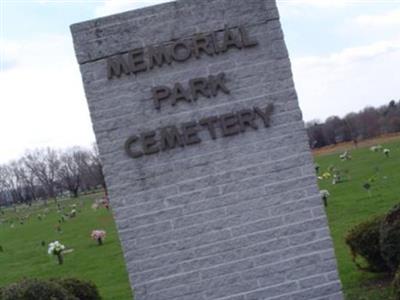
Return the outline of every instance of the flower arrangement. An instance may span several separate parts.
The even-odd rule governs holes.
[[[94,202],[91,206],[91,207],[93,210],[97,210],[99,207],[98,203],[96,202]]]
[[[65,249],[65,246],[63,245],[58,241],[53,241],[55,242],[50,243],[48,247],[48,254],[57,256],[59,265],[62,265],[63,263],[63,256],[62,254]]]
[[[320,195],[323,201],[325,207],[327,207],[328,203],[327,202],[328,198],[330,195],[329,191],[327,190],[320,190]]]
[[[98,245],[102,245],[103,243],[104,238],[105,240],[106,235],[106,231],[102,230],[93,230],[91,234],[91,237],[92,239],[97,241],[98,243]]]
[[[325,179],[329,179],[331,176],[332,175],[328,172],[324,172],[322,176],[324,180]]]
[[[376,152],[382,151],[383,147],[380,145],[375,145],[371,147],[370,148],[371,151]]]
[[[344,161],[351,160],[351,156],[349,152],[347,151],[346,151],[339,156],[342,161]]]
[[[72,218],[76,217],[76,209],[72,209],[69,215],[70,218]]]

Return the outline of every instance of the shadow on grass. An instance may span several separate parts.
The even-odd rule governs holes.
[[[387,274],[378,274],[372,278],[366,279],[361,282],[359,286],[356,286],[346,289],[346,300],[395,300],[392,294],[391,283],[393,278]]]

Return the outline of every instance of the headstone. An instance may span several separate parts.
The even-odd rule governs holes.
[[[275,1],[269,0],[181,0],[71,25],[76,54],[79,64],[111,201],[130,279],[136,300],[279,299],[342,299],[335,258],[326,218],[316,181],[314,166],[293,82],[291,68]]]

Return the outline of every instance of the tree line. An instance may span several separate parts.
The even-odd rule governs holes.
[[[101,188],[106,189],[100,158],[96,147],[89,149],[76,147],[65,150],[56,150],[51,148],[39,149],[26,152],[20,159],[11,162],[7,164],[0,165],[0,204],[21,203],[25,203],[30,204],[34,201],[42,199],[46,202],[51,198],[55,199],[61,195],[66,195],[74,197],[78,197],[79,193]]]
[[[342,118],[335,116],[327,118],[325,122],[314,120],[306,123],[307,132],[311,148],[318,148],[339,143],[352,141],[356,144],[359,141],[380,136],[384,134],[394,133],[400,131],[400,100],[397,102],[393,99],[389,104],[381,106],[377,108],[372,107],[368,107],[357,113],[350,113]]]

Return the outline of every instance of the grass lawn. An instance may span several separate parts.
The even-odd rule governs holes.
[[[16,213],[11,209],[3,210],[4,214],[0,214],[0,244],[4,250],[0,254],[0,286],[16,281],[23,277],[37,277],[41,278],[60,277],[75,277],[93,281],[98,287],[103,298],[123,300],[132,299],[128,278],[123,259],[122,252],[115,225],[111,212],[102,207],[96,210],[91,208],[94,198],[101,198],[101,194],[95,194],[88,196],[83,196],[78,199],[59,200],[60,205],[64,208],[64,212],[69,213],[72,209],[71,205],[76,204],[78,212],[75,218],[68,219],[60,225],[62,232],[56,230],[61,214],[57,212],[58,208],[53,201],[49,201],[48,209],[37,205],[31,207],[19,206]],[[47,244],[57,239],[68,248],[74,249],[71,253],[65,254],[63,266],[58,265],[56,257],[47,254]],[[104,244],[99,247],[95,241],[90,239],[90,234],[93,229],[105,229],[107,234]],[[29,215],[28,219],[22,225],[17,218]],[[43,214],[45,210],[49,210],[47,214],[42,220],[38,220],[38,214]],[[45,240],[45,246],[40,245]]]
[[[320,166],[320,175],[332,165],[342,170],[348,170],[348,181],[333,185],[331,180],[319,180],[320,188],[329,190],[330,196],[327,211],[328,218],[337,257],[340,276],[347,300],[361,299],[366,300],[377,300],[390,299],[390,290],[388,280],[379,276],[358,271],[353,263],[348,249],[344,241],[344,237],[347,231],[354,225],[369,218],[374,215],[385,213],[393,206],[400,201],[400,140],[381,144],[392,151],[389,159],[382,153],[374,153],[367,147],[351,150],[352,159],[347,161],[341,161],[339,157],[340,152],[331,154],[315,154],[315,160]],[[371,195],[363,188],[363,184],[368,181],[371,177],[375,177],[375,181],[371,183]]]

